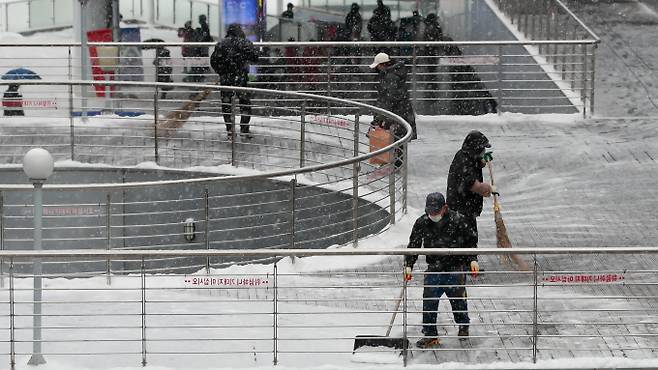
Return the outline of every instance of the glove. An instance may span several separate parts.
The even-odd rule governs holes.
[[[480,271],[478,262],[476,261],[471,261],[470,266],[470,272],[473,279],[477,278],[479,271]]]
[[[408,266],[404,268],[403,277],[405,281],[410,281],[412,278],[411,271],[412,271],[411,267],[408,267]]]
[[[485,152],[482,156],[482,160],[486,163],[493,160],[493,152],[491,151],[485,151]]]

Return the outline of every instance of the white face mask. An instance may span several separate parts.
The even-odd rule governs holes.
[[[440,214],[435,214],[437,215],[428,215],[429,219],[435,223],[440,221],[442,217]]]

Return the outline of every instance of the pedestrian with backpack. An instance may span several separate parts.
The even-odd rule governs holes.
[[[232,86],[247,87],[248,83],[249,62],[258,62],[259,54],[259,50],[246,37],[239,24],[232,24],[228,26],[226,37],[216,45],[214,50],[210,58],[210,64],[213,69],[219,76],[220,85],[225,86]],[[239,92],[237,96],[240,106],[240,135],[247,138],[252,138],[249,128],[249,124],[251,117],[251,101],[249,93]],[[234,91],[221,91],[221,96],[223,117],[226,127],[228,135],[232,136],[233,128],[231,101],[234,95]]]

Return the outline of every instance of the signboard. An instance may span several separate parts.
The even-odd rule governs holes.
[[[257,41],[261,40],[265,30],[265,0],[223,0],[222,7],[223,21],[226,29],[228,25],[235,23],[241,25],[243,30],[248,38],[253,41]]]
[[[122,46],[119,50],[120,63],[119,70],[119,75],[118,79],[124,81],[144,81],[144,74],[142,58],[142,49],[138,46]],[[141,37],[140,28],[135,27],[133,28],[120,28],[120,42],[141,42]]]

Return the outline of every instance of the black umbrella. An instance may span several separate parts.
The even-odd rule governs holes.
[[[151,38],[146,40],[142,41],[145,43],[164,43],[164,40],[157,38]],[[144,50],[157,49],[162,48],[162,46],[145,45],[141,47]]]

